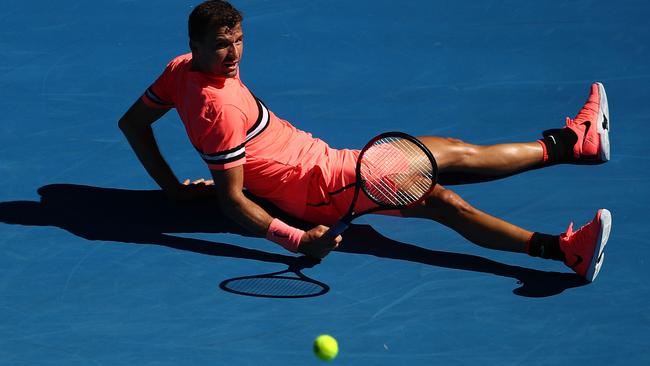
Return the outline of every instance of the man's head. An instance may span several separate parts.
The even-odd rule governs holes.
[[[214,76],[231,77],[236,76],[243,49],[243,32],[241,26],[242,17],[241,13],[226,1],[216,0],[208,0],[197,6],[189,16],[188,27],[190,46],[193,56],[193,67],[198,71],[204,72]]]

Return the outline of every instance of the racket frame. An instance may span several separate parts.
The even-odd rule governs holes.
[[[362,215],[382,210],[403,209],[417,204],[423,201],[434,188],[438,180],[438,166],[434,156],[426,146],[419,140],[415,137],[403,132],[395,131],[389,131],[376,136],[369,141],[362,149],[357,160],[355,171],[356,180],[354,187],[354,195],[347,213],[328,231],[330,235],[335,236],[345,231],[352,221],[356,218]],[[389,137],[401,138],[411,142],[421,149],[429,159],[432,165],[432,183],[428,191],[417,200],[406,205],[393,205],[379,202],[364,190],[364,183],[361,174],[361,164],[363,156],[368,149],[373,146],[376,141]],[[368,198],[379,206],[359,212],[355,212],[355,208],[360,191]]]

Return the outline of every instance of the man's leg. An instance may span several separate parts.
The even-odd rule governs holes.
[[[594,83],[589,98],[574,120],[567,118],[566,127],[545,135],[543,140],[526,143],[515,143],[486,146],[473,145],[454,139],[434,137],[418,137],[435,155],[441,173],[454,172],[496,176],[511,174],[543,164],[593,162],[604,162],[609,160],[609,116],[606,96],[602,84]],[[529,231],[483,212],[473,207],[452,191],[438,185],[423,202],[416,206],[399,211],[402,216],[432,219],[456,231],[471,242],[490,249],[518,252],[549,259],[561,260],[588,281],[593,281],[598,273],[603,261],[603,249],[608,239],[611,226],[611,214],[605,209],[599,210],[592,221],[575,232],[571,224],[565,233],[552,235]]]
[[[603,251],[608,239],[611,226],[611,214],[606,210],[602,209],[598,211],[594,220],[573,233],[572,223],[564,234],[552,235],[529,231],[483,212],[473,207],[452,191],[438,185],[421,204],[401,211],[402,216],[432,219],[454,230],[473,243],[491,249],[523,253],[533,256],[562,261],[589,282],[593,281],[598,274],[604,258]]]
[[[534,142],[522,143],[513,143],[484,146],[469,144],[457,139],[426,136],[418,137],[431,151],[436,159],[441,173],[466,173],[487,176],[507,175],[545,164],[568,163],[599,163],[608,161],[610,157],[609,133],[609,108],[604,86],[599,83],[594,83],[587,101],[574,119],[567,118],[565,128],[554,130],[546,133],[543,139]]]
[[[417,138],[430,149],[435,158],[441,173],[454,172],[467,173],[480,175],[495,176],[505,175],[528,169],[544,163],[544,148],[540,142],[498,144],[496,145],[484,146],[469,144],[457,139],[427,136],[421,136]]]
[[[437,185],[432,192],[420,205],[400,211],[404,217],[414,217],[431,219],[451,228],[470,241],[481,246],[491,249],[524,253],[526,252],[526,244],[534,233],[509,223],[479,210],[469,204],[453,191]]]

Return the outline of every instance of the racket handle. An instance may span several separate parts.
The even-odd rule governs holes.
[[[335,225],[331,227],[325,235],[327,235],[331,237],[335,237],[339,235],[345,231],[349,226],[349,224],[342,221],[338,221]]]

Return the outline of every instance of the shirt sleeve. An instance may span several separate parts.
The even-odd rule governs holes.
[[[246,116],[241,110],[234,106],[230,105],[216,105],[208,104],[204,110],[200,118],[202,119],[199,124],[198,138],[194,143],[201,156],[210,169],[219,170],[223,170],[245,164],[246,160],[245,155],[246,131]]]
[[[148,107],[159,109],[168,109],[174,107],[173,95],[173,78],[174,60],[167,65],[167,66],[163,72],[158,78],[145,92],[141,97],[141,99]]]

